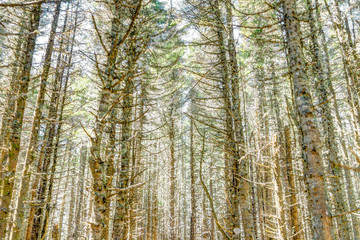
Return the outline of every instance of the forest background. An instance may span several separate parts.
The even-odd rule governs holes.
[[[355,0],[180,0],[176,1],[144,0],[0,0],[0,107],[1,113],[0,148],[0,239],[172,239],[360,239],[359,191],[360,153],[360,65],[359,52],[360,2]]]

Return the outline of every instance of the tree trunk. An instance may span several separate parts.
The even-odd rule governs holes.
[[[77,240],[80,238],[81,234],[82,226],[83,226],[81,222],[81,215],[83,207],[84,194],[85,176],[85,170],[87,158],[86,146],[81,147],[80,164],[80,170],[78,180],[79,178],[78,183],[79,191],[77,204],[76,209],[76,214],[74,230],[74,239]]]
[[[191,207],[190,228],[190,240],[195,240],[196,238],[196,219],[197,221],[196,205],[195,176],[195,170],[194,143],[194,131],[193,127],[194,123],[192,118],[190,124],[190,168],[191,188]]]
[[[125,81],[125,89],[123,93],[122,114],[122,122],[121,145],[121,171],[118,177],[119,178],[117,184],[118,189],[124,189],[128,187],[130,183],[129,179],[130,175],[129,173],[130,167],[131,154],[132,144],[132,125],[131,120],[132,116],[133,100],[134,83],[132,78],[133,74],[128,74],[130,75]],[[129,223],[128,225],[129,204],[128,191],[120,191],[117,196],[117,204],[115,212],[114,223],[114,229],[113,238],[119,240],[126,239],[128,233]],[[131,62],[129,68],[130,69],[135,62]]]
[[[1,198],[2,198],[0,210],[0,239],[4,238],[6,234],[6,222],[10,213],[10,206],[12,198],[12,194],[14,185],[15,174],[20,148],[21,136],[23,120],[27,97],[30,80],[30,75],[35,47],[36,37],[37,36],[36,32],[39,26],[41,11],[41,3],[33,7],[30,14],[29,33],[25,45],[23,62],[25,63],[21,66],[18,83],[19,82],[17,98],[15,105],[14,117],[10,129],[10,147],[2,157],[0,162],[4,163],[8,161],[6,174],[2,176],[2,193]]]
[[[293,77],[293,88],[295,99],[295,104],[300,121],[299,126],[302,136],[302,146],[304,162],[304,169],[305,181],[309,197],[309,208],[312,226],[311,227],[314,239],[324,239],[328,240],[332,239],[330,228],[331,220],[327,211],[326,196],[326,191],[324,177],[324,168],[322,164],[322,158],[320,154],[320,133],[315,119],[314,108],[309,89],[307,76],[301,44],[301,37],[299,29],[299,25],[298,16],[296,12],[296,3],[291,0],[284,0],[283,5],[285,28],[287,35],[287,43],[289,59],[289,66],[291,74]]]
[[[48,182],[48,173],[51,162],[54,149],[54,140],[56,132],[56,122],[58,118],[58,111],[60,103],[60,93],[62,89],[63,85],[62,84],[68,56],[62,57],[60,53],[59,57],[52,88],[52,92],[49,106],[48,117],[49,120],[46,124],[44,140],[45,140],[41,149],[39,159],[37,173],[41,174],[38,180],[35,180],[34,188],[32,189],[37,189],[34,197],[32,198],[35,203],[31,208],[30,212],[29,221],[27,232],[27,239],[36,238],[41,235],[41,224],[44,218],[43,214],[45,211],[46,205]]]
[[[244,190],[239,191],[241,175],[240,171],[239,154],[234,133],[233,118],[233,112],[231,100],[231,93],[229,71],[227,66],[228,62],[226,54],[224,31],[222,24],[219,20],[221,17],[221,12],[218,0],[214,0],[214,7],[216,28],[214,29],[217,39],[218,56],[220,64],[219,72],[221,76],[221,88],[225,114],[226,116],[226,121],[225,125],[226,129],[226,133],[224,147],[225,167],[226,167],[225,171],[227,194],[227,229],[232,237],[234,233],[234,229],[240,229],[240,215],[239,206],[240,204],[239,197],[242,201],[242,203],[247,202],[247,198]],[[247,188],[244,180],[243,189]],[[241,205],[246,207],[246,203]],[[246,218],[243,223],[247,223]],[[238,116],[235,117],[239,120]]]
[[[325,140],[325,146],[327,149],[327,153],[323,156],[330,166],[330,173],[331,191],[334,197],[332,203],[335,208],[336,214],[347,211],[342,181],[343,178],[342,169],[340,169],[341,161],[337,153],[339,149],[336,141],[334,121],[330,109],[331,108],[328,97],[330,81],[325,76],[320,48],[318,40],[318,35],[315,33],[319,26],[316,26],[315,18],[313,15],[313,10],[319,6],[313,6],[311,0],[307,0],[310,30],[315,34],[311,34],[311,48],[313,64],[313,69],[317,83],[318,88],[316,88],[320,104],[321,116],[322,117],[321,122],[323,127]],[[350,226],[346,216],[339,216],[336,220],[339,224],[339,236],[340,236],[346,239],[350,239]]]
[[[23,62],[24,53],[22,51],[24,44],[23,34],[26,27],[25,25],[25,21],[21,21],[21,28],[19,32],[19,36],[16,43],[14,60],[11,72],[10,88],[6,95],[6,103],[1,122],[0,139],[0,146],[4,149],[1,151],[1,158],[6,151],[3,151],[7,148],[7,144],[9,141],[10,133],[9,128],[11,125],[12,115],[15,111],[16,97],[18,90],[19,84],[18,80],[18,76],[20,73],[20,68],[19,63]],[[2,162],[1,162],[2,165],[7,164]],[[4,171],[0,168],[0,172]]]
[[[170,150],[170,236],[170,240],[174,240],[176,239],[175,230],[175,217],[176,219],[175,210],[176,203],[175,192],[176,181],[175,168],[176,161],[175,156],[175,131],[174,116],[172,116],[172,112],[171,110],[169,122],[170,120],[169,126],[169,130]]]
[[[67,229],[67,239],[73,239],[72,233],[73,235],[74,219],[74,212],[76,203],[75,192],[76,188],[75,183],[76,182],[74,172],[72,172],[71,181],[71,192],[69,209],[68,214],[69,212],[69,217],[67,223],[68,228]]]
[[[63,226],[65,211],[65,207],[68,188],[70,178],[71,162],[72,154],[71,149],[73,146],[71,142],[66,143],[68,144],[65,151],[66,156],[64,158],[64,162],[67,157],[67,168],[66,173],[67,173],[63,190],[63,195],[60,208],[59,224],[58,228],[60,232],[60,234],[59,238],[62,239],[63,233],[64,232]]]
[[[112,21],[110,38],[111,42],[110,50],[107,55],[106,68],[104,72],[100,71],[98,73],[100,78],[104,79],[104,85],[101,90],[100,97],[95,126],[93,131],[95,135],[91,142],[92,142],[90,149],[89,164],[93,180],[92,188],[94,193],[94,218],[95,222],[91,224],[92,231],[92,235],[95,240],[108,239],[109,234],[111,191],[112,180],[114,173],[113,169],[114,167],[112,163],[102,157],[102,149],[103,137],[108,115],[112,112],[111,100],[113,99],[113,87],[115,75],[116,62],[118,57],[119,47],[120,26],[119,25],[120,3],[115,3],[115,12]]]
[[[55,39],[56,31],[60,14],[61,2],[58,2],[56,5],[55,12],[52,23],[48,42],[46,50],[43,69],[41,77],[40,88],[37,97],[36,104],[33,116],[33,120],[32,125],[29,142],[25,158],[25,166],[22,175],[20,191],[20,196],[18,197],[17,208],[17,212],[15,212],[16,222],[15,228],[13,230],[13,239],[18,239],[23,221],[24,213],[24,203],[23,203],[26,199],[28,194],[30,179],[30,175],[29,170],[33,164],[36,157],[36,151],[38,143],[40,127],[40,123],[42,116],[42,112],[44,104],[45,98],[46,88],[50,70],[51,62]]]
[[[295,178],[294,174],[292,156],[292,152],[291,135],[289,127],[286,124],[284,132],[285,140],[285,157],[287,177],[287,184],[289,196],[290,200],[289,199],[290,211],[290,234],[295,237],[293,237],[294,240],[298,240],[301,239],[302,234],[300,232],[300,222],[298,214],[299,211],[298,206],[299,204],[297,198],[297,189],[295,183]]]

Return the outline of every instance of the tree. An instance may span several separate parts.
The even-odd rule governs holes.
[[[279,1],[194,0],[174,1],[154,0],[26,1],[13,0],[0,3],[0,106],[1,116],[0,139],[0,239],[266,239],[357,239],[359,234],[359,207],[357,202],[360,158],[358,56],[359,4],[354,1],[283,0]]]
[[[5,139],[1,159],[1,164],[6,167],[4,177],[2,177],[1,211],[0,216],[1,220],[0,231],[1,233],[0,238],[4,238],[6,231],[6,219],[8,218],[14,185],[14,180],[17,163],[20,150],[21,132],[26,104],[27,94],[29,89],[30,79],[30,75],[32,64],[38,27],[40,22],[41,4],[37,4],[31,8],[29,19],[29,23],[26,42],[25,40],[23,63],[19,71],[20,71],[17,77],[19,85],[17,88],[17,99],[15,100],[14,109],[9,111],[14,113],[11,121],[9,137]]]
[[[301,132],[304,163],[304,170],[305,180],[309,196],[309,209],[312,220],[312,231],[314,239],[332,239],[330,228],[331,220],[327,211],[326,194],[324,175],[324,169],[321,156],[320,141],[320,133],[315,119],[314,108],[308,85],[307,73],[305,68],[304,57],[301,50],[301,37],[297,18],[296,7],[296,3],[292,1],[284,1],[283,5],[285,28],[287,36],[287,44],[289,59],[289,66],[291,74],[293,78],[293,89],[297,113],[299,117],[299,127]]]

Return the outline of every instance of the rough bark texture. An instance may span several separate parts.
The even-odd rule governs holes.
[[[234,82],[238,81],[236,76],[234,73],[234,66],[235,62],[231,65],[233,75],[229,75],[228,61],[226,53],[225,36],[223,25],[219,20],[221,17],[221,12],[218,0],[214,0],[213,5],[213,10],[215,14],[216,28],[214,28],[217,40],[216,38],[218,56],[220,64],[219,71],[221,88],[225,114],[226,118],[225,122],[226,134],[224,141],[224,154],[226,170],[225,168],[227,203],[227,229],[232,237],[234,234],[234,229],[239,228],[240,230],[240,198],[241,200],[242,206],[246,206],[247,196],[243,189],[246,189],[246,185],[245,181],[243,182],[240,171],[239,153],[234,131],[234,123],[233,121],[234,117],[239,125],[239,116],[234,116],[231,99],[232,92],[230,82]],[[234,48],[232,44],[231,45],[232,50],[231,54],[234,54]],[[246,230],[245,229],[247,237],[251,233],[247,230]],[[244,219],[244,224],[250,223]],[[240,186],[243,188],[242,191],[239,191]],[[231,61],[236,61],[233,57]],[[244,184],[240,185],[240,180]],[[240,109],[236,108],[236,112]],[[246,209],[244,213],[246,217]],[[238,86],[232,86],[236,88]]]
[[[18,79],[19,85],[14,115],[10,129],[10,145],[2,157],[1,162],[2,163],[8,162],[6,173],[2,178],[2,191],[0,213],[0,238],[4,238],[6,231],[6,221],[10,212],[10,206],[14,184],[15,174],[20,149],[21,135],[24,113],[26,105],[27,95],[30,82],[30,75],[35,47],[36,37],[37,36],[36,32],[39,26],[41,11],[41,4],[34,6],[31,10],[30,15],[29,30],[30,34],[28,34],[25,45],[23,62]]]
[[[299,22],[297,18],[296,7],[296,3],[291,0],[284,0],[283,5],[285,28],[287,35],[287,47],[289,59],[289,65],[291,74],[293,78],[293,90],[295,99],[295,103],[300,122],[299,123],[299,128],[301,132],[304,164],[304,176],[309,198],[309,209],[311,217],[311,228],[314,239],[332,239],[330,228],[331,220],[327,210],[326,197],[326,193],[324,177],[324,168],[322,164],[322,158],[320,152],[320,133],[315,119],[314,108],[309,90],[306,69],[301,44],[301,37],[299,29]]]
[[[13,65],[11,71],[11,77],[9,89],[6,95],[6,103],[4,111],[2,117],[1,121],[0,140],[0,145],[4,148],[1,152],[1,159],[3,158],[3,154],[6,154],[6,145],[3,145],[8,143],[10,135],[9,127],[11,126],[12,115],[15,111],[16,97],[18,90],[19,83],[18,80],[18,76],[20,73],[20,64],[23,60],[24,54],[22,51],[24,46],[24,40],[22,36],[24,33],[26,27],[25,25],[25,21],[22,20],[19,33],[20,35],[17,40],[14,55],[14,60]],[[4,170],[6,162],[0,162],[1,165],[0,172]]]
[[[111,101],[113,98],[113,87],[115,75],[116,62],[118,57],[119,47],[120,26],[119,25],[120,3],[115,3],[115,12],[112,20],[110,49],[107,55],[106,70],[98,73],[104,81],[100,95],[99,107],[97,111],[97,116],[94,131],[95,136],[92,140],[92,143],[90,149],[89,162],[91,173],[93,178],[93,182],[92,186],[94,194],[94,214],[95,221],[92,225],[93,239],[107,239],[109,235],[110,207],[110,200],[111,191],[110,189],[114,172],[114,165],[102,156],[102,146],[104,130],[105,129],[108,116],[111,112]]]
[[[342,181],[343,177],[342,170],[339,166],[341,165],[341,161],[337,153],[339,149],[336,140],[334,120],[330,110],[331,108],[329,98],[328,99],[329,91],[330,79],[326,78],[322,60],[321,52],[317,34],[315,32],[319,27],[319,23],[316,22],[313,12],[314,7],[319,7],[312,4],[311,0],[307,0],[309,15],[309,19],[310,31],[315,33],[311,35],[311,48],[313,64],[313,69],[318,87],[316,89],[320,104],[321,116],[322,116],[321,121],[323,128],[325,141],[324,141],[327,152],[324,156],[325,159],[330,166],[330,173],[331,191],[334,199],[333,199],[332,203],[336,212],[335,214],[347,211],[345,194]],[[346,216],[341,216],[335,220],[339,223],[340,228],[338,234],[343,238],[350,239],[350,224]]]
[[[238,180],[237,186],[239,193],[239,202],[241,209],[242,222],[244,229],[245,238],[248,239],[254,234],[254,226],[252,221],[251,202],[249,197],[250,191],[247,191],[250,189],[249,182],[245,180],[249,178],[249,174],[247,169],[248,163],[246,158],[240,159],[241,157],[245,155],[245,145],[243,125],[240,102],[240,78],[239,72],[241,71],[238,66],[236,46],[234,35],[234,29],[232,8],[233,6],[230,0],[227,0],[225,4],[226,8],[227,29],[228,37],[228,49],[230,73],[230,80],[232,104],[232,110],[231,114],[233,118],[234,140],[236,150],[235,155],[233,160],[235,169],[234,170],[234,177]]]
[[[29,190],[30,177],[29,169],[33,164],[36,157],[38,142],[40,126],[45,99],[46,88],[49,75],[50,71],[52,55],[55,41],[56,31],[60,14],[61,2],[58,2],[56,5],[55,12],[52,23],[48,42],[45,55],[44,62],[43,70],[41,76],[40,88],[37,97],[36,104],[33,116],[33,120],[32,125],[29,142],[25,158],[25,166],[22,175],[21,185],[20,190],[20,195],[18,198],[17,206],[16,223],[15,227],[13,230],[13,239],[18,239],[23,220],[24,214],[24,202],[27,197],[28,190]]]

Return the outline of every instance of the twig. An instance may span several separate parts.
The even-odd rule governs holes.
[[[346,212],[342,213],[331,216],[331,218],[333,218],[343,216],[349,214],[356,213],[354,212],[360,211],[360,208],[359,208]]]

